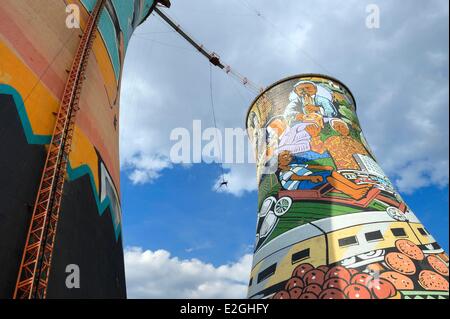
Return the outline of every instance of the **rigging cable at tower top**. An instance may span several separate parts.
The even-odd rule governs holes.
[[[278,26],[266,17],[262,12],[252,5],[246,0],[238,0],[239,3],[244,6],[251,11],[259,18],[268,25],[274,30],[284,39],[293,46],[296,50],[298,50],[313,63],[324,70],[328,74],[333,73],[327,69],[324,65],[320,63],[310,54],[300,46],[298,46],[290,39],[286,35]],[[305,14],[305,12],[302,13]]]
[[[210,64],[209,67],[209,72],[210,100],[212,112],[214,128],[215,128],[215,133],[219,132],[218,131],[216,118],[215,111],[213,93],[213,85],[212,68],[212,64]],[[223,186],[228,186],[228,182],[225,178],[225,174],[224,170],[223,165],[220,165],[221,171],[221,181],[217,188],[218,189],[222,187]],[[217,146],[219,151],[219,159],[222,160],[222,156],[221,147],[218,137],[216,136],[215,138],[217,142]]]

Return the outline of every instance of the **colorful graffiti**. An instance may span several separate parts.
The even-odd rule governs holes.
[[[48,144],[54,123],[54,114],[58,109],[66,75],[64,65],[69,67],[75,51],[77,42],[88,17],[96,2],[92,0],[68,1],[79,6],[81,17],[81,30],[67,28],[64,23],[67,15],[64,2],[54,2],[54,10],[41,10],[40,5],[22,1],[6,1],[0,12],[0,53],[1,57],[0,72],[1,94],[11,94],[15,98],[17,110],[21,117],[24,128],[28,128],[27,137],[33,144]],[[70,158],[71,167],[75,169],[84,165],[88,167],[94,180],[96,196],[102,201],[107,197],[110,202],[118,203],[110,206],[115,217],[113,221],[117,236],[120,232],[119,168],[117,120],[119,115],[120,76],[126,48],[134,28],[149,14],[154,0],[119,1],[108,0],[102,13],[99,25],[99,37],[95,40],[93,49],[95,58],[91,64],[87,75],[89,79],[83,92],[73,149]],[[23,18],[25,11],[34,10],[40,13],[32,20]],[[100,180],[109,182],[111,190],[104,196],[100,184]],[[35,33],[31,29],[44,31]],[[110,179],[104,177],[106,171]],[[59,13],[59,19],[54,17]]]
[[[356,107],[353,96],[345,86],[335,79],[320,75],[302,75],[284,80],[272,86],[259,96],[249,110],[247,121],[248,135],[254,146],[257,166],[257,176],[259,188],[257,230],[253,263],[248,293],[249,298],[304,299],[420,299],[449,298],[448,257],[405,203],[377,162],[362,132],[356,113]]]
[[[2,191],[4,204],[0,212],[0,219],[6,221],[0,233],[5,248],[0,253],[0,259],[5,260],[6,269],[0,277],[0,296],[10,297],[13,283],[8,278],[16,278],[18,265],[26,236],[27,219],[30,214],[27,207],[33,205],[38,186],[32,176],[41,174],[46,146],[50,141],[65,84],[67,80],[67,71],[71,66],[83,31],[97,0],[39,1],[3,0],[0,10],[0,152],[0,169],[2,176],[9,176],[6,172],[14,172],[14,176],[3,181]],[[155,5],[154,0],[106,0],[100,18],[81,93],[78,113],[67,173],[68,186],[63,197],[61,225],[65,225],[66,219],[79,224],[70,226],[77,229],[73,239],[68,239],[63,245],[81,246],[79,238],[92,237],[88,247],[83,247],[83,254],[76,255],[76,250],[70,248],[74,255],[69,257],[80,260],[91,253],[98,258],[111,258],[109,269],[116,280],[104,281],[99,287],[114,285],[108,293],[118,292],[118,296],[125,296],[121,236],[120,174],[119,151],[119,131],[118,127],[121,74],[126,50],[134,29],[146,19]],[[68,5],[77,5],[80,15],[80,28],[69,28],[66,23]],[[87,220],[98,221],[96,225],[86,225]],[[73,201],[77,203],[64,208],[64,203]],[[103,222],[103,216],[108,210],[110,217]]]

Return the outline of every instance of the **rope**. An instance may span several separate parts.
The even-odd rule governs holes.
[[[149,38],[139,34],[135,34],[134,37],[148,41],[154,43],[165,46],[177,49],[183,50],[194,53],[197,53],[197,51],[189,47],[185,47],[176,45],[174,44],[168,43],[153,39],[154,38]]]
[[[212,69],[212,65],[213,64],[209,63],[209,76],[210,96],[210,100],[213,118],[213,123],[215,128],[215,132],[217,132],[218,131],[216,117],[214,104],[213,91],[213,84]],[[221,172],[222,182],[225,182],[224,175],[225,175],[224,170],[222,163],[220,163]],[[216,138],[218,146],[220,160],[222,160],[222,156],[220,144],[218,140]]]
[[[254,12],[256,15],[258,17],[265,21],[268,24],[281,36],[295,48],[302,52],[304,56],[305,56],[311,61],[319,67],[323,69],[326,73],[330,74],[331,72],[329,70],[316,60],[306,51],[303,48],[299,47],[286,36],[285,33],[280,30],[278,26],[271,21],[256,8],[250,4],[247,0],[239,0],[239,2],[249,9],[249,10]]]
[[[188,33],[173,19],[167,14],[155,8],[155,12],[157,12],[160,18],[173,28],[181,36],[186,40],[194,47],[203,55],[209,59],[209,62],[219,67],[227,74],[233,78],[237,80],[243,85],[250,91],[256,95],[257,95],[263,91],[263,88],[259,86],[254,84],[246,77],[245,77],[230,67],[230,66],[225,64],[220,61],[221,60],[217,54],[208,50],[201,44],[197,41]],[[216,59],[217,63],[216,63],[211,60],[214,58]]]

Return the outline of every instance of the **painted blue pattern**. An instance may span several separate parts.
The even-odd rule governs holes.
[[[124,36],[124,48],[126,49],[128,45],[128,42],[132,34],[133,30],[132,24],[131,24],[134,12],[134,2],[132,1],[115,0],[111,0],[115,8],[116,13],[118,17],[120,25],[120,29],[121,29]]]
[[[81,0],[81,2],[86,8],[89,12],[93,12],[92,11],[94,8],[97,1],[98,0]]]
[[[118,52],[119,45],[117,42],[116,31],[114,27],[113,22],[108,12],[104,9],[101,14],[99,21],[98,27],[100,30],[101,35],[107,48],[115,73],[116,79],[119,79],[121,69],[120,66],[119,50]]]
[[[154,0],[145,0],[144,7],[141,13],[140,17],[141,21],[144,19],[153,5],[154,4]]]

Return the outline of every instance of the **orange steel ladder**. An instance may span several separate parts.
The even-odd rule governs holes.
[[[85,72],[90,52],[92,47],[99,18],[105,0],[98,0],[88,20],[73,61],[65,87],[49,147],[31,220],[23,253],[13,298],[22,299],[41,299],[46,297],[50,269],[63,190],[67,165],[75,126],[75,122],[82,85],[85,78]]]

